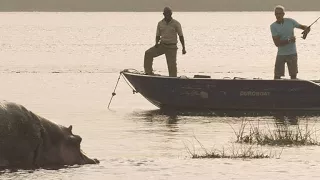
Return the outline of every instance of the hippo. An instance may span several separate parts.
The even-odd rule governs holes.
[[[96,159],[91,159],[84,154],[80,148],[80,144],[82,139],[79,135],[72,134],[72,126],[66,127],[59,125],[44,118],[34,113],[27,109],[22,105],[12,102],[2,100],[0,103],[0,169],[26,169],[49,168],[56,168],[74,165],[95,164],[100,162]]]

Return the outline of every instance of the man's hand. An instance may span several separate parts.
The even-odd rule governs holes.
[[[307,36],[311,29],[312,28],[308,27],[300,34],[303,34],[302,38],[305,39],[306,39]]]
[[[295,36],[293,36],[289,38],[288,41],[290,43],[294,43],[296,40]]]
[[[182,50],[182,54],[186,54],[186,51],[184,47]]]

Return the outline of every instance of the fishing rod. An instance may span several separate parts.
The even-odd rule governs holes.
[[[309,32],[307,31],[306,30],[309,29],[310,32],[310,30],[311,26],[316,23],[319,19],[320,17],[318,17],[312,24],[308,26],[309,27],[301,33],[302,34],[303,34],[302,38],[305,39],[306,39],[307,36]]]

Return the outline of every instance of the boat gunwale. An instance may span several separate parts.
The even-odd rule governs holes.
[[[251,79],[245,78],[235,78],[237,77],[231,78],[219,78],[221,79],[215,78],[202,78],[186,77],[186,78],[179,76],[181,77],[174,77],[159,75],[160,76],[154,75],[149,75],[134,73],[135,72],[122,71],[121,73],[130,75],[135,76],[137,76],[149,78],[153,78],[170,79],[189,80],[211,80],[222,81],[220,80],[227,81],[231,81],[235,80],[240,81],[272,81],[291,82],[295,82],[299,81],[299,82],[303,81],[304,82],[308,82],[314,84],[318,86],[320,85],[320,80],[314,80],[296,79],[265,79],[255,78]]]

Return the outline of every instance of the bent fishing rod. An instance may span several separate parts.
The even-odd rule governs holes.
[[[302,38],[305,39],[306,39],[307,36],[309,32],[306,30],[309,29],[310,31],[311,26],[316,23],[319,19],[320,17],[318,17],[312,24],[307,27],[308,28],[304,30],[301,34],[303,34]]]

